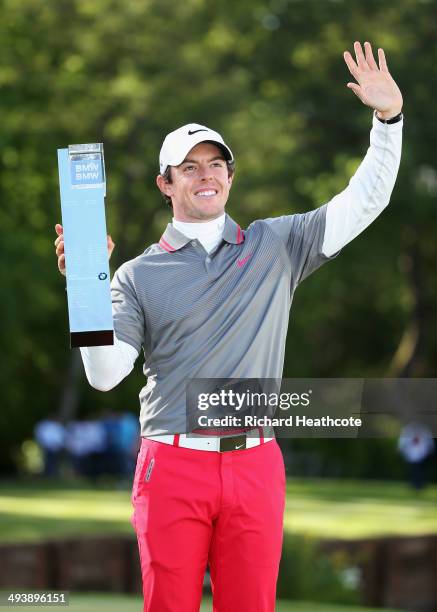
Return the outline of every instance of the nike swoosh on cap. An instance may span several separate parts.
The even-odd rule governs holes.
[[[199,129],[192,131],[188,130],[188,135],[192,135],[198,132],[203,131],[209,131],[205,129]]]

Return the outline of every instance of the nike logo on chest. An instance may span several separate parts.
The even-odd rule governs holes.
[[[249,254],[243,259],[242,260],[238,259],[237,262],[237,266],[240,268],[244,266],[251,256],[251,254]]]

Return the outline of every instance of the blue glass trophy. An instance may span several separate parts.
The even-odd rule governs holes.
[[[68,307],[71,347],[107,345],[113,345],[113,324],[110,285],[110,277],[107,244],[104,200],[106,193],[106,185],[103,143],[90,144],[69,145],[67,149],[58,149],[58,162],[65,257]]]

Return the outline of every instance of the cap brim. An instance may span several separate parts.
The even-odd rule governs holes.
[[[224,144],[217,141],[211,140],[205,140],[204,142],[213,144],[217,146],[221,149],[224,154],[226,160],[229,161],[233,161],[233,156],[231,150],[225,145]]]

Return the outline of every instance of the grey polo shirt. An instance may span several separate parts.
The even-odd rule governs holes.
[[[281,378],[290,308],[294,291],[300,282],[329,258],[322,254],[326,212],[325,205],[311,212],[255,221],[244,231],[227,214],[222,242],[209,255],[198,241],[190,239],[169,224],[159,242],[148,247],[143,254],[127,262],[118,269],[112,281],[112,295],[115,331],[119,339],[144,352],[144,373],[148,379],[140,394],[141,411],[140,418],[142,436],[186,432],[185,383],[193,378]]]

